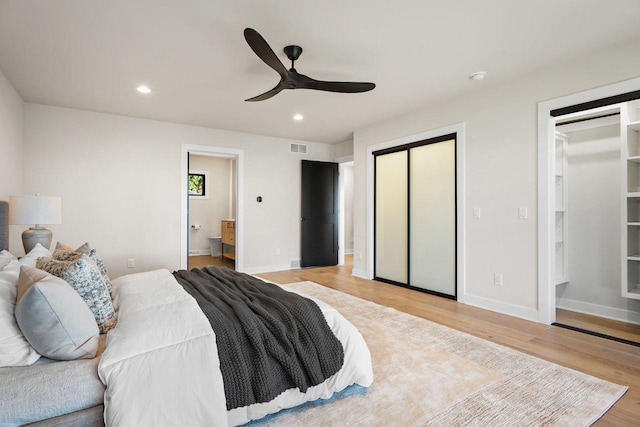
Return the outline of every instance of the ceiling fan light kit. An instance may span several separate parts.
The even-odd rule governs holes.
[[[295,68],[295,61],[299,58],[303,51],[302,47],[295,45],[289,45],[284,48],[284,52],[291,61],[291,68],[287,70],[265,40],[258,32],[251,28],[245,28],[244,33],[245,39],[251,48],[258,57],[281,76],[280,82],[272,89],[260,95],[244,100],[249,102],[262,101],[271,98],[280,92],[285,89],[309,89],[333,92],[346,93],[357,93],[369,91],[375,88],[375,83],[349,82],[323,81],[313,79],[305,75],[298,73]]]

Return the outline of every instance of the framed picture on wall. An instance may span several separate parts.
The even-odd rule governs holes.
[[[190,171],[188,175],[188,187],[189,197],[192,199],[204,199],[208,198],[208,173],[205,171]]]

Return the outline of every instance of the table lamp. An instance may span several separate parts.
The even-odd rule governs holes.
[[[38,242],[45,248],[49,249],[52,241],[52,232],[41,225],[44,224],[61,224],[61,197],[51,196],[42,196],[38,194],[34,195],[13,196],[9,197],[9,224],[16,225],[27,225],[34,224],[36,227],[31,227],[22,233],[22,239],[25,253],[29,253]]]

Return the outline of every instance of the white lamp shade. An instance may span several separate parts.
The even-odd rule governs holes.
[[[28,195],[22,196],[13,196],[9,197],[9,223],[26,225],[35,224],[62,224],[61,205],[61,197],[51,196]]]

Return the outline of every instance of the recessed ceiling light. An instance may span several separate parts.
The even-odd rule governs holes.
[[[483,71],[479,71],[472,74],[471,73],[470,79],[476,81],[480,81],[484,79],[485,78],[487,73]]]
[[[140,85],[135,89],[139,92],[144,94],[148,94],[152,92],[152,91],[148,86],[144,85]]]
[[[293,116],[293,118],[294,120],[299,121],[303,120],[304,116],[301,114],[298,113]]]

